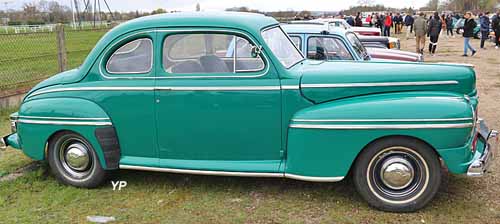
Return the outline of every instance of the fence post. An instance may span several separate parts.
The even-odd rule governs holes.
[[[65,43],[65,39],[64,24],[57,24],[56,29],[57,50],[58,52],[58,64],[59,72],[62,72],[66,70],[67,64],[67,52]]]

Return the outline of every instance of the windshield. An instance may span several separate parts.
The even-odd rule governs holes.
[[[304,59],[302,55],[299,51],[287,36],[281,29],[280,27],[275,27],[262,32],[262,36],[264,40],[273,53],[278,58],[282,65],[288,68],[298,63]]]
[[[360,56],[364,59],[362,60],[370,60],[370,57],[366,49],[361,42],[354,33],[347,33],[346,36],[348,40],[351,44],[354,49],[358,54]]]

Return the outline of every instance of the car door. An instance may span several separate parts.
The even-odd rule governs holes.
[[[157,135],[161,167],[183,169],[249,172],[278,172],[282,156],[281,141],[281,98],[279,77],[263,53],[259,51],[256,42],[243,32],[228,30],[164,30],[157,33],[161,42],[162,55],[160,64],[157,68],[157,75],[155,91],[156,105]]]
[[[99,60],[98,67],[90,71],[100,74],[101,79],[93,82],[85,82],[86,88],[95,89],[95,91],[89,91],[86,96],[96,101],[108,114],[111,119],[119,140],[121,154],[120,165],[159,166],[158,153],[156,149],[154,110],[154,80],[155,76],[154,55],[157,51],[154,49],[155,33],[152,29],[133,33],[117,38],[105,51]]]

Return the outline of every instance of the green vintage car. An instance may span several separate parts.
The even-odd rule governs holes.
[[[434,197],[440,185],[442,168],[446,167],[451,173],[480,176],[485,173],[497,140],[495,131],[490,131],[476,113],[478,101],[473,67],[460,65],[342,61],[330,62],[306,60],[273,18],[255,14],[235,13],[175,13],[140,18],[119,25],[106,34],[98,43],[80,67],[54,76],[35,86],[26,96],[18,112],[11,116],[13,133],[2,138],[2,144],[19,149],[34,160],[47,160],[55,177],[63,183],[79,187],[96,187],[103,183],[110,170],[125,169],[191,174],[288,178],[306,181],[333,182],[351,176],[358,191],[373,207],[389,211],[412,211],[422,208]]]

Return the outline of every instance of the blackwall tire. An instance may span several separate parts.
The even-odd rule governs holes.
[[[102,167],[95,151],[91,144],[82,136],[73,132],[66,131],[57,134],[49,140],[47,155],[50,168],[52,173],[57,180],[64,184],[85,188],[94,188],[99,186],[107,179],[107,172]]]
[[[434,198],[440,187],[442,175],[439,158],[433,149],[426,144],[418,140],[404,137],[392,137],[375,142],[366,147],[358,157],[354,166],[353,175],[353,180],[356,188],[359,193],[371,206],[380,210],[394,212],[411,212],[416,211],[424,207]]]

